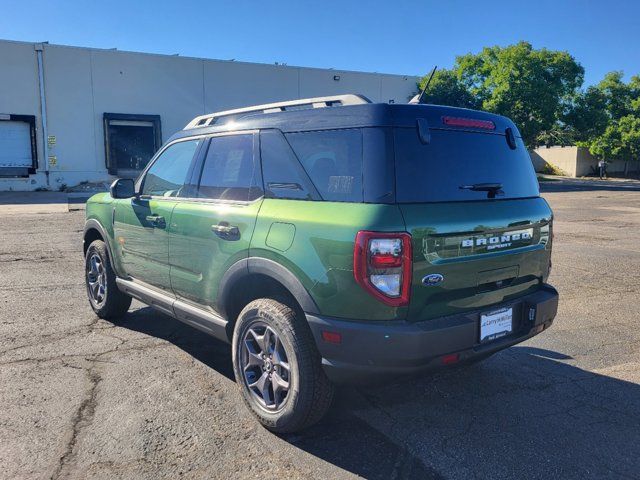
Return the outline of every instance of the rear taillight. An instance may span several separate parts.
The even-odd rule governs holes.
[[[356,236],[354,250],[354,278],[365,290],[384,303],[391,306],[408,306],[411,282],[411,236],[407,233],[398,233],[359,231]]]

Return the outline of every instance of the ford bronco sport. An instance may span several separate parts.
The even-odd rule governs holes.
[[[231,342],[235,376],[244,401],[262,424],[275,432],[293,432],[320,420],[332,401],[333,383],[360,381],[475,361],[536,335],[551,325],[557,310],[558,292],[546,283],[551,266],[552,212],[540,193],[530,159],[517,127],[507,118],[483,112],[432,105],[373,104],[359,95],[341,95],[258,106],[197,117],[163,146],[137,180],[117,179],[109,192],[93,196],[87,204],[84,243],[87,293],[92,308],[100,318],[115,319],[127,313],[132,297],[221,340]]]

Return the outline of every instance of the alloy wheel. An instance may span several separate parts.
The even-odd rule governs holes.
[[[89,294],[92,300],[96,305],[100,305],[105,301],[107,290],[106,270],[103,262],[99,254],[94,253],[90,256],[87,268],[87,278]]]
[[[241,372],[246,387],[260,406],[270,412],[275,412],[281,410],[287,401],[291,382],[291,370],[287,353],[279,336],[275,330],[263,322],[255,322],[248,327],[243,336],[239,351]]]

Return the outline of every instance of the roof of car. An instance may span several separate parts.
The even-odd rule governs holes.
[[[458,129],[462,130],[504,134],[507,128],[511,128],[516,136],[521,135],[511,120],[505,117],[477,110],[426,104],[404,104],[364,103],[357,104],[272,112],[242,112],[221,117],[215,124],[201,127],[191,125],[172,136],[171,140],[187,137],[235,131],[266,129],[278,129],[285,133],[333,129],[394,126],[399,127],[415,127],[417,118],[425,119],[431,129]],[[487,122],[492,122],[495,128],[486,128]]]

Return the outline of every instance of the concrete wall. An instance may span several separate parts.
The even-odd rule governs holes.
[[[612,173],[623,173],[625,170],[625,162],[621,160],[614,160],[609,163],[607,167],[607,172]],[[628,161],[628,167],[627,174],[636,174],[640,173],[640,162],[635,161]]]
[[[599,159],[591,154],[587,148],[572,146],[566,147],[555,146],[551,147],[540,147],[530,152],[534,167],[537,172],[542,172],[546,164],[550,164],[560,169],[570,176],[577,177],[592,175],[596,172]],[[607,172],[619,174],[624,172],[625,166],[625,162],[620,160],[608,160],[607,168]],[[637,172],[640,168],[640,164],[636,162],[629,162],[628,173]]]
[[[537,172],[542,172],[546,166],[547,162],[536,150],[529,150],[529,152],[534,169]]]
[[[592,155],[587,148],[577,147],[576,174],[577,177],[590,175],[594,173],[599,161],[599,159]]]
[[[550,164],[563,171],[566,175],[574,177],[576,176],[578,169],[577,161],[578,147],[563,147],[555,146],[553,147],[541,147],[536,149],[531,152],[532,161],[536,171],[542,171],[546,164]]]
[[[50,162],[49,188],[55,190],[64,184],[70,186],[85,181],[110,181],[105,164],[103,117],[104,112],[160,115],[163,141],[182,128],[195,116],[214,111],[282,100],[346,93],[362,93],[377,102],[405,103],[415,91],[417,77],[223,61],[52,45],[44,44],[43,52],[45,95],[47,112],[48,134],[56,136],[56,144],[50,147],[48,155],[56,157],[55,165]],[[37,62],[34,43],[0,41],[0,113],[37,115],[39,172],[26,179],[0,179],[0,190],[31,190],[48,185],[44,173],[46,162],[43,142]]]
[[[37,61],[33,44],[8,42],[0,42],[0,113],[36,116],[36,125],[41,126],[39,87]],[[19,186],[23,186],[28,189],[45,181],[44,174],[38,173],[28,180],[20,182]],[[41,158],[42,140],[42,128],[37,128],[38,158]],[[0,191],[7,189],[3,184],[0,180]]]

